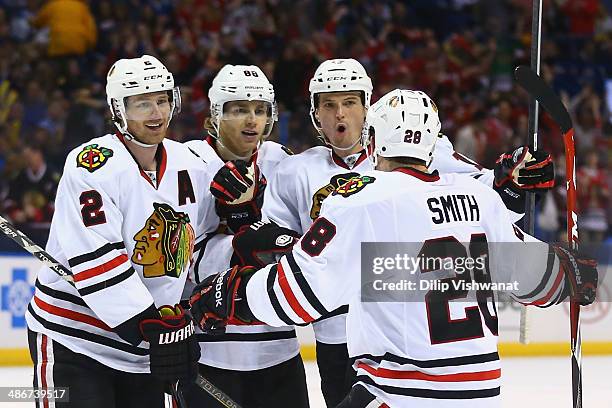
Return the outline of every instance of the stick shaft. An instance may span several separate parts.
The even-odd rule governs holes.
[[[576,184],[575,163],[574,131],[571,129],[563,135],[565,151],[566,175],[567,201],[567,237],[569,245],[572,249],[576,250],[578,246],[578,236],[576,206],[577,200]],[[581,355],[580,305],[574,301],[570,301],[570,328],[571,350],[572,382],[572,388],[573,408],[582,408],[582,380]]]
[[[69,283],[74,287],[74,280],[71,271],[69,270],[56,260],[39,246],[4,218],[0,215],[0,231],[10,238],[20,246],[27,251]]]
[[[540,69],[541,42],[542,10],[542,0],[533,0],[532,9],[532,30],[531,53],[531,69],[539,75]],[[526,144],[534,151],[538,150],[539,146],[538,133],[538,126],[539,104],[537,99],[530,95],[529,100],[528,133],[527,131]],[[535,194],[529,191],[526,193],[525,210],[525,214],[523,224],[525,231],[531,235],[534,235],[535,212]],[[523,344],[529,343],[529,323],[528,310],[526,306],[521,306],[520,323],[519,342]]]

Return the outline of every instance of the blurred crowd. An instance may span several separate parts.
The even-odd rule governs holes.
[[[45,232],[52,215],[55,190],[67,152],[88,139],[112,131],[105,96],[105,74],[114,60],[149,54],[158,56],[174,74],[183,97],[183,110],[171,126],[171,138],[181,141],[200,138],[205,134],[202,125],[208,113],[207,90],[216,72],[226,63],[259,65],[274,83],[281,116],[272,137],[299,152],[317,143],[308,115],[309,103],[308,82],[319,62],[329,58],[354,57],[367,68],[376,88],[372,100],[397,87],[425,90],[440,106],[443,131],[455,144],[456,150],[491,168],[498,154],[525,143],[528,119],[527,96],[512,83],[513,67],[530,62],[532,0],[329,0],[111,0],[91,1],[69,0],[0,0],[0,212],[44,242]],[[609,191],[612,163],[612,5],[610,0],[543,0],[541,73],[563,98],[572,115],[576,132],[581,237],[598,242],[610,238],[612,214]],[[539,116],[540,144],[557,159],[558,184],[554,191],[538,202],[537,235],[556,241],[565,227],[565,197],[563,145],[558,128],[544,112]]]

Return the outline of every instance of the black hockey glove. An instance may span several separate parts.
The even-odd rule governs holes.
[[[267,221],[260,221],[248,226],[242,227],[234,236],[232,243],[234,250],[234,255],[232,258],[232,265],[246,266],[250,265],[261,268],[269,264],[277,262],[280,257],[290,251],[299,238],[299,234],[292,230],[285,228],[279,226],[273,222]]]
[[[239,160],[234,162],[229,161],[218,171],[210,185],[211,192],[216,199],[216,211],[220,218],[228,226],[230,234],[237,232],[242,226],[251,224],[261,219],[261,208],[263,204],[263,197],[266,185],[266,179],[260,173],[256,163],[249,164],[243,161]]]
[[[527,146],[523,146],[516,149],[512,152],[502,154],[497,160],[494,168],[495,180],[495,185],[499,187],[510,182],[518,189],[541,191],[545,191],[551,189],[554,185],[554,164],[551,156],[547,152],[540,150],[533,152]]]
[[[565,275],[564,294],[561,299],[563,300],[569,295],[571,299],[583,306],[587,306],[595,301],[598,282],[597,261],[585,255],[558,245],[551,246],[556,253],[560,261],[560,266],[563,270]]]
[[[180,305],[173,306],[164,306],[159,308],[160,319],[143,319],[140,324],[140,330],[144,339],[150,343],[150,369],[152,375],[165,381],[194,381],[198,372],[198,361],[200,357],[200,348],[194,334],[195,328],[192,319],[186,314]]]
[[[536,191],[534,192],[546,191],[554,187],[554,163],[549,153],[539,150],[532,153],[527,146],[523,146],[516,149],[512,152],[502,154],[497,160],[494,169],[495,180],[493,188],[497,191],[508,208],[515,212],[520,213],[524,212],[524,206],[526,191]]]
[[[195,321],[204,332],[210,334],[223,334],[228,321],[235,319],[244,323],[252,323],[256,320],[249,308],[246,299],[246,286],[249,278],[255,273],[256,269],[252,267],[246,267],[240,268],[236,266],[223,272],[208,277],[195,287],[190,299],[191,311]]]

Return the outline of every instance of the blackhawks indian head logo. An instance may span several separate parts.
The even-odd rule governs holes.
[[[348,182],[351,178],[359,176],[359,173],[352,172],[348,173],[336,175],[331,178],[329,184],[322,187],[314,193],[312,206],[310,212],[310,216],[313,221],[320,215],[321,206],[325,198],[335,191],[338,187]]]
[[[77,155],[77,167],[81,167],[87,169],[90,173],[97,170],[105,165],[109,158],[113,156],[113,150],[103,147],[102,147],[97,144],[92,144],[84,147],[82,151]]]
[[[358,176],[352,178],[344,184],[338,187],[331,195],[341,195],[344,197],[348,197],[361,191],[366,185],[371,183],[375,181],[375,177],[369,176]]]
[[[143,277],[148,278],[163,276],[178,277],[188,269],[193,251],[195,236],[187,214],[175,211],[168,204],[153,203],[154,211],[146,221],[145,226],[133,236],[136,243],[131,260],[135,263],[143,266]]]

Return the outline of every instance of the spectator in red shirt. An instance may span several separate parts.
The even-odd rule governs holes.
[[[590,150],[586,157],[586,164],[579,168],[577,175],[578,208],[579,212],[578,224],[581,236],[581,242],[597,244],[602,241],[608,228],[608,223],[606,211],[609,201],[609,190],[605,171],[599,167],[599,153],[595,150]]]

